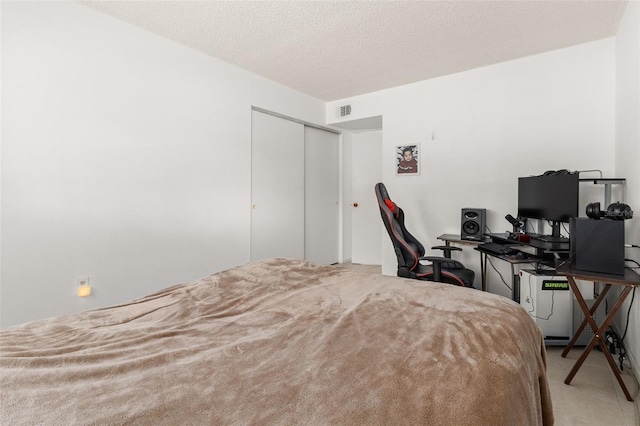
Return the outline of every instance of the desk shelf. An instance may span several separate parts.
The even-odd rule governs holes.
[[[625,185],[627,179],[621,178],[582,178],[578,180],[581,182],[591,182],[594,184],[599,184],[604,185],[604,206],[605,210],[611,203],[611,189],[613,185]]]

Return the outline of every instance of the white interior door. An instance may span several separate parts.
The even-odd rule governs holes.
[[[331,132],[311,127],[305,127],[305,258],[321,264],[330,264],[337,263],[339,259],[339,136]]]
[[[251,261],[275,257],[304,258],[304,125],[253,110],[252,115],[251,183],[252,208],[251,221]]]
[[[352,136],[352,198],[353,202],[352,211],[352,262],[361,264],[380,265],[382,257],[381,250],[383,226],[376,200],[374,187],[382,178],[382,131],[364,133],[357,133]]]

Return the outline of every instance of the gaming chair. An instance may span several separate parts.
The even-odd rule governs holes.
[[[442,282],[473,288],[473,284],[475,275],[473,271],[465,268],[460,262],[451,259],[451,251],[462,250],[458,247],[444,246],[431,247],[444,251],[444,257],[432,256],[424,256],[425,250],[423,246],[406,228],[404,224],[404,211],[391,200],[383,183],[378,183],[374,187],[383,222],[392,242],[397,258],[398,266],[397,275],[401,277]],[[425,260],[431,262],[430,266],[421,264],[419,260]]]

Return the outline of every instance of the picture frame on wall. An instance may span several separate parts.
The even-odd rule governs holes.
[[[412,176],[419,175],[420,170],[419,163],[419,145],[417,142],[416,144],[396,146],[396,175]]]

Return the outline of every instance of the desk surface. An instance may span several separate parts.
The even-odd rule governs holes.
[[[608,274],[579,270],[571,269],[570,265],[568,262],[557,267],[556,272],[560,275],[569,275],[581,280],[599,282],[610,284],[616,284],[636,287],[640,286],[640,275],[631,269],[627,268],[625,270],[625,275],[618,275]]]
[[[447,242],[457,243],[461,244],[478,245],[490,241],[485,236],[485,240],[481,241],[464,239],[461,238],[461,235],[451,234],[443,234],[436,238],[438,239]]]

